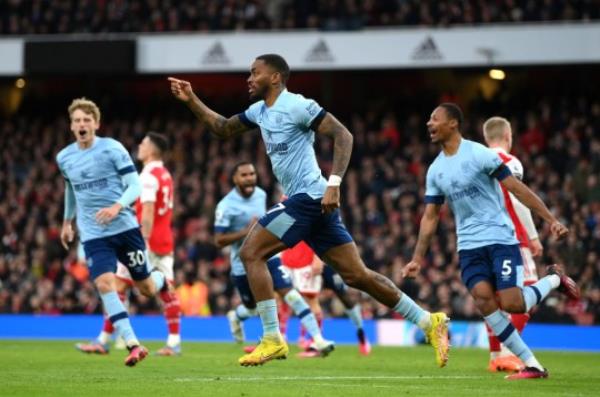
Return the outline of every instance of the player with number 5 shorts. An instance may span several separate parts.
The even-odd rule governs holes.
[[[510,313],[525,313],[547,296],[552,289],[558,288],[571,298],[578,299],[580,290],[558,265],[551,266],[548,275],[530,286],[523,286],[523,263],[514,227],[507,213],[499,182],[521,202],[550,224],[552,234],[559,239],[568,234],[568,229],[558,221],[536,194],[514,176],[496,152],[480,144],[463,138],[460,130],[463,123],[463,114],[459,107],[452,103],[443,103],[433,111],[427,124],[429,135],[433,143],[439,143],[442,149],[428,170],[426,178],[425,211],[421,220],[419,235],[412,260],[403,270],[404,275],[415,277],[426,260],[426,252],[437,227],[441,207],[445,200],[454,214],[457,230],[457,244],[462,278],[487,324],[498,338],[508,349],[522,360],[526,366],[520,371],[507,377],[510,379],[547,378],[548,371],[540,364],[507,317],[499,308],[496,295],[503,310]]]

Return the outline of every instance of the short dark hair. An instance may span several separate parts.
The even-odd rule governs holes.
[[[290,69],[288,64],[285,59],[281,56],[277,54],[264,54],[257,57],[256,56],[256,60],[262,60],[268,65],[272,67],[281,74],[283,83],[285,85],[289,79],[290,73]]]
[[[168,139],[165,135],[155,132],[150,131],[146,135],[149,139],[158,149],[161,155],[165,153],[169,148],[169,143]]]
[[[250,165],[254,166],[255,165],[251,162],[249,161],[240,161],[234,166],[231,172],[230,177],[231,181],[233,181],[233,178],[239,168],[245,165]]]
[[[463,113],[462,111],[458,105],[454,103],[447,102],[439,105],[439,107],[440,107],[444,108],[446,112],[449,119],[453,119],[457,121],[459,130],[462,127],[464,119]]]

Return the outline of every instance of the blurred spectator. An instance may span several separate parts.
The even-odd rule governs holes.
[[[186,316],[210,316],[211,312],[208,303],[208,289],[205,283],[195,279],[193,274],[186,274],[185,281],[175,290],[180,301],[182,314]]]
[[[376,26],[446,26],[460,24],[512,23],[558,21],[588,21],[600,18],[600,2],[596,0],[534,0],[524,1],[502,0],[467,0],[463,1],[439,0],[373,0],[369,1],[351,0],[143,0],[117,1],[68,0],[60,1],[29,0],[5,0],[0,3],[0,35],[130,32],[174,32],[238,30],[295,29],[318,29],[331,31],[354,30]]]
[[[340,116],[354,134],[355,148],[342,191],[342,215],[368,265],[387,275],[427,308],[447,310],[455,319],[478,319],[479,315],[460,280],[453,218],[445,206],[424,267],[417,281],[402,281],[400,270],[412,254],[423,209],[424,179],[427,168],[440,149],[428,143],[424,128],[427,115],[418,106],[402,105],[400,110],[365,101],[362,111]],[[42,98],[42,102],[28,101],[19,115],[0,123],[0,313],[99,313],[101,309],[94,287],[77,266],[75,248],[66,253],[58,241],[63,207],[63,183],[54,161],[55,153],[71,141],[65,114],[40,112],[49,101]],[[579,322],[583,324],[600,323],[600,183],[600,104],[597,97],[558,97],[515,107],[510,100],[498,113],[511,115],[515,129],[515,154],[523,161],[526,182],[541,195],[553,212],[570,227],[571,233],[564,243],[551,240],[548,225],[540,223],[539,231],[545,250],[538,264],[565,263],[569,273],[581,284],[583,297],[579,305],[571,305],[556,291],[534,314],[533,321]],[[267,192],[273,204],[279,198],[264,146],[255,132],[236,140],[223,142],[213,139],[186,113],[175,113],[171,107],[179,104],[158,101],[156,107],[137,106],[143,111],[131,113],[132,106],[124,106],[116,99],[103,101],[103,111],[107,116],[99,134],[117,138],[132,151],[147,129],[164,131],[174,142],[173,156],[167,160],[176,188],[174,211],[176,279],[185,313],[199,315],[224,314],[239,301],[230,283],[228,253],[217,249],[212,242],[212,218],[216,202],[231,189],[229,175],[234,164],[243,158],[254,161],[259,175],[259,183]],[[395,316],[387,309],[362,295],[364,317],[371,318]],[[316,150],[325,170],[331,165],[331,140],[317,139]],[[155,303],[133,295],[131,299],[132,311],[156,312]],[[486,115],[465,108],[467,123],[474,129]],[[324,308],[334,314],[339,312],[330,295],[325,294]],[[519,144],[533,129],[544,138],[528,140],[536,145]]]

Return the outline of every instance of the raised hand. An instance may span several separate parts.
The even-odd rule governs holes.
[[[172,77],[168,77],[170,84],[172,94],[178,99],[183,102],[189,102],[193,98],[194,94],[190,82],[178,79]]]

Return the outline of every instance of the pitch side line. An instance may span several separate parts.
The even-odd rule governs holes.
[[[421,380],[455,380],[482,379],[487,378],[482,376],[435,376],[425,375],[421,376],[415,375],[413,376],[291,376],[269,377],[229,377],[225,376],[221,377],[217,376],[213,377],[193,377],[175,378],[174,382],[216,382],[220,381],[241,382],[264,381],[315,381],[358,380]]]

